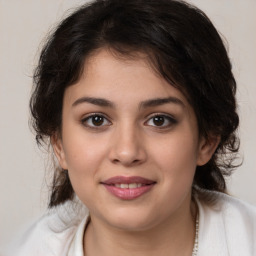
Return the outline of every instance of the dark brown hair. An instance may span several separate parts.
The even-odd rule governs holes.
[[[98,49],[105,47],[127,57],[136,52],[146,53],[157,72],[171,84],[181,90],[188,99],[196,114],[200,135],[207,138],[211,135],[220,135],[220,142],[218,148],[209,162],[203,166],[198,166],[194,179],[194,188],[225,192],[226,186],[224,177],[230,174],[234,167],[233,161],[239,145],[235,132],[238,126],[239,120],[236,110],[235,94],[236,90],[236,83],[231,70],[231,65],[221,38],[212,23],[202,11],[191,5],[182,1],[170,0],[98,0],[89,4],[82,6],[59,24],[55,31],[51,34],[42,50],[38,66],[34,74],[34,89],[30,103],[33,126],[36,132],[36,138],[38,143],[44,142],[58,131],[61,131],[62,119],[62,102],[65,89],[78,81],[84,67],[86,58]],[[55,170],[53,181],[49,206],[53,207],[73,198],[74,192],[70,182],[67,170]]]

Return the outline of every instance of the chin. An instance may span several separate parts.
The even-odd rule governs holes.
[[[132,232],[133,231],[144,231],[149,229],[153,227],[159,222],[159,216],[153,216],[153,211],[149,210],[141,209],[132,209],[122,208],[110,213],[110,215],[105,214],[104,217],[105,221],[110,225],[118,229]]]

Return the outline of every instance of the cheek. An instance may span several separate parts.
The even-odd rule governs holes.
[[[74,190],[76,194],[80,199],[82,201],[86,204],[90,205],[91,196],[92,192],[96,187],[99,180],[97,174],[98,176],[98,170],[100,170],[103,156],[104,154],[104,148],[96,143],[91,144],[90,141],[85,141],[81,140],[72,140],[72,144],[71,142],[70,145],[67,144],[68,151],[66,153],[66,159],[68,166],[68,170],[71,183]]]
[[[78,167],[85,168],[96,165],[94,164],[99,161],[106,150],[107,149],[103,146],[107,144],[104,141],[104,137],[97,134],[88,134],[82,126],[75,124],[71,125],[66,123],[65,129],[66,128],[63,132],[63,139],[64,151],[67,163],[71,171],[80,170]]]
[[[184,132],[180,137],[177,132],[174,136],[165,137],[165,139],[158,139],[158,143],[154,143],[155,147],[151,147],[150,156],[150,165],[155,167],[153,169],[157,171],[158,182],[159,184],[158,189],[158,193],[154,194],[154,201],[158,203],[158,210],[165,215],[169,214],[186,203],[183,202],[190,202],[192,184],[196,166],[196,141],[193,136],[184,136]]]
[[[188,165],[195,166],[196,164],[198,152],[197,144],[197,140],[191,135],[187,135],[187,137],[184,133],[179,136],[171,136],[168,138],[163,138],[163,140],[158,142],[159,143],[154,143],[154,147],[152,147],[155,153],[154,154],[158,156],[158,159],[162,159],[162,163],[167,163],[171,166]]]
[[[158,143],[156,147],[152,148],[153,151],[151,155],[155,155],[154,160],[158,165],[161,170],[162,178],[170,182],[175,186],[182,187],[181,184],[192,184],[193,178],[197,163],[197,145],[196,141],[192,135],[187,135],[187,137],[184,133],[179,136],[171,137],[162,141]]]
[[[64,142],[65,156],[71,181],[71,182],[75,190],[80,189],[85,189],[89,186],[97,181],[97,174],[99,169],[100,169],[106,155],[107,149],[104,145],[107,145],[99,138],[93,138],[77,132],[70,136],[65,136],[66,140]]]

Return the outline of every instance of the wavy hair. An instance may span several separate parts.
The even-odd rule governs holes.
[[[203,166],[197,166],[193,185],[195,194],[202,189],[225,192],[226,188],[225,176],[230,175],[235,166],[233,161],[239,148],[239,141],[236,135],[239,120],[236,110],[236,83],[231,68],[231,64],[221,37],[207,16],[199,9],[185,2],[176,0],[97,0],[79,8],[61,22],[47,40],[41,52],[39,63],[34,73],[34,87],[30,102],[33,128],[36,132],[37,143],[51,143],[48,139],[61,129],[62,123],[62,102],[65,89],[79,80],[87,58],[97,50],[105,47],[125,57],[130,57],[137,52],[147,53],[150,62],[158,73],[172,85],[184,93],[195,112],[197,118],[200,135],[208,138],[212,134],[220,136],[220,142],[210,161]],[[56,168],[53,178],[49,207],[52,207],[73,199],[74,193],[67,170],[60,170]]]

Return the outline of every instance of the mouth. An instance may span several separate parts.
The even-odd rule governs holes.
[[[121,176],[116,176],[102,182],[101,183],[107,190],[109,192],[116,197],[123,200],[132,200],[137,198],[143,195],[151,190],[156,183],[155,181],[147,179],[142,177],[136,176],[129,177]]]
[[[122,183],[120,185],[119,183],[111,185],[122,189],[129,189],[127,188],[132,189],[137,188],[145,185],[146,184],[138,183],[132,183],[128,184]]]

